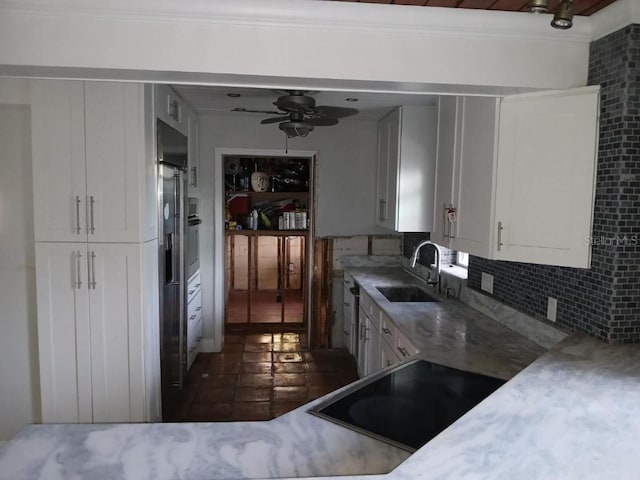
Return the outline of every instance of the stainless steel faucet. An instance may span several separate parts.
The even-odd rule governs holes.
[[[435,252],[435,260],[436,270],[437,274],[435,279],[431,279],[431,271],[427,280],[427,283],[436,287],[440,290],[441,261],[442,252],[439,246],[429,240],[425,240],[420,243],[416,246],[412,255],[410,259],[410,265],[414,269],[418,258],[419,252],[422,247],[426,245],[433,245]]]

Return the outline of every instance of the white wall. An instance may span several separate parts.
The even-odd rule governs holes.
[[[506,93],[524,89],[565,88],[586,84],[591,20],[577,17],[571,30],[561,32],[549,27],[550,15],[532,15],[516,12],[503,12],[307,0],[193,0],[171,1],[149,0],[65,0],[0,0],[0,74],[55,76],[106,79],[114,78],[171,83],[251,84],[312,90],[322,88],[392,90],[396,89],[456,93]]]
[[[17,83],[10,85],[6,82],[0,82],[0,165],[2,169],[0,176],[0,441],[9,439],[19,428],[26,424],[39,421],[40,415],[36,320],[35,281],[35,263],[31,166],[30,110],[28,105],[3,105],[4,94],[13,86],[12,101],[20,101],[20,96],[28,90],[24,85]]]
[[[318,151],[316,178],[316,236],[340,236],[392,233],[375,225],[375,198],[377,147],[377,122],[346,120],[334,127],[319,127],[306,137],[289,140],[289,150]],[[285,136],[276,125],[260,125],[261,116],[241,114],[200,115],[200,190],[202,224],[200,229],[202,286],[204,292],[214,292],[214,268],[220,259],[214,259],[214,220],[222,228],[224,219],[213,219],[213,204],[215,195],[223,195],[221,189],[215,190],[213,185],[221,185],[221,179],[214,179],[214,148],[278,149],[284,152]],[[204,346],[206,350],[218,349],[223,325],[223,318],[215,314],[213,295],[203,295]]]

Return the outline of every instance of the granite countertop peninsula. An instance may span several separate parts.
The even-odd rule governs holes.
[[[421,352],[419,356],[427,360],[450,367],[484,374],[508,380],[544,353],[546,349],[456,299],[449,299],[437,294],[436,290],[417,277],[398,267],[366,267],[364,268],[350,268],[346,270],[354,279],[362,292],[366,293],[390,318],[398,329],[402,331]],[[438,297],[440,301],[408,303],[404,302],[390,302],[375,287],[415,285]]]
[[[374,287],[415,282],[399,269],[349,269],[362,287],[423,352],[417,356],[451,366],[512,379],[413,455],[309,414],[306,410],[336,393],[328,395],[268,422],[92,425],[34,425],[26,427],[0,449],[0,479],[89,479],[194,480],[316,477],[320,479],[421,479],[430,480],[493,479],[638,479],[635,456],[640,435],[640,345],[611,346],[583,334],[572,334],[545,354],[543,348],[455,300],[407,308],[407,304],[390,304]]]

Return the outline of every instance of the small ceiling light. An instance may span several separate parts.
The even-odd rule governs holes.
[[[241,97],[241,94],[237,93],[228,93],[227,96],[232,98],[236,98]]]
[[[354,97],[349,97],[345,99],[348,102],[355,102],[359,101],[359,99]]]
[[[241,112],[245,112],[246,110],[246,108],[240,107],[234,107],[236,108],[232,108],[231,111]]]
[[[553,19],[551,22],[551,26],[558,29],[563,29],[563,30],[571,28],[573,24],[573,0],[562,0],[558,6]]]
[[[530,13],[539,14],[548,12],[548,0],[530,0],[528,3],[527,9]]]

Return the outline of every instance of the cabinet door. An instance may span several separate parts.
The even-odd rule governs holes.
[[[367,358],[366,363],[366,375],[370,375],[376,372],[380,369],[380,351],[381,341],[379,332],[372,321],[371,318],[367,317],[365,327],[366,355]]]
[[[491,244],[494,180],[494,167],[496,159],[497,123],[498,119],[497,108],[498,99],[485,97],[463,97],[462,104],[461,142],[459,160],[456,165],[454,175],[456,179],[454,191],[454,206],[458,206],[457,220],[452,226],[452,245],[454,249],[485,257],[490,256]]]
[[[396,231],[398,227],[398,185],[401,151],[400,144],[400,140],[402,128],[402,106],[392,112],[386,117],[389,125],[389,135],[387,160],[387,182],[386,193],[385,216],[382,226]]]
[[[599,86],[566,91],[504,98],[500,109],[500,131],[497,181],[495,229],[503,228],[494,245],[494,258],[498,259],[586,268],[590,266],[590,237],[591,233],[597,148],[599,107]]]
[[[353,307],[354,297],[349,288],[346,285],[343,289],[343,326],[344,342],[349,353],[353,354],[355,350],[354,345],[354,335],[353,312]]]
[[[387,185],[388,181],[389,158],[390,126],[389,118],[385,117],[378,122],[378,139],[377,178],[377,192],[376,196],[377,202],[377,217],[376,224],[380,226],[386,226],[387,213],[388,209]]]
[[[145,379],[143,366],[144,362],[141,296],[140,269],[141,257],[138,245],[89,244],[88,258],[89,274],[89,291],[91,322],[91,356],[93,403],[93,414],[94,422],[127,422],[144,421],[144,391]]]
[[[86,243],[36,243],[36,271],[38,322],[38,331],[42,417],[43,423],[92,423],[90,335]]]
[[[367,346],[365,330],[368,319],[366,312],[360,307],[358,318],[358,331],[357,333],[358,337],[357,366],[358,373],[361,378],[367,375],[367,361],[368,357],[366,353],[367,351]]]
[[[198,189],[199,159],[199,128],[198,115],[194,112],[190,112],[188,121],[189,123],[188,146],[188,162],[189,176],[188,174],[189,181],[188,183],[189,193],[197,193]]]
[[[128,83],[96,82],[86,82],[85,91],[87,193],[89,241],[104,242],[131,242],[140,240],[141,202],[144,178],[144,133],[143,115],[144,110],[142,86]]]
[[[85,149],[84,86],[82,81],[72,81],[34,80],[32,84],[32,141],[35,241],[54,241],[71,242],[84,241],[87,237],[86,220]]]
[[[454,165],[458,161],[460,134],[460,127],[458,123],[461,119],[457,109],[462,102],[458,97],[450,96],[440,97],[438,104],[438,128],[437,132],[436,177],[433,216],[433,225],[431,231],[431,240],[440,245],[449,246],[449,240],[452,228],[452,224],[447,220],[447,208],[453,207],[454,177]]]
[[[381,344],[380,356],[381,362],[381,368],[386,368],[395,364],[400,361],[399,357],[395,354],[393,349],[390,345],[383,341]]]

